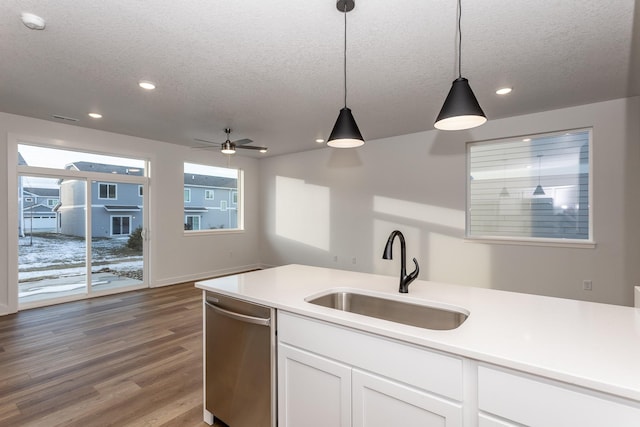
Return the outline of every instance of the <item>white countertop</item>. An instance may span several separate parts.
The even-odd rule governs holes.
[[[408,294],[398,294],[398,278],[300,265],[289,265],[275,268],[197,282],[199,288],[237,297],[283,310],[475,359],[640,401],[640,309],[628,307],[594,303],[416,280],[410,285]],[[457,329],[446,331],[427,330],[323,307],[305,302],[305,298],[337,288],[357,290],[359,292],[420,303],[458,307],[470,313],[468,319]]]

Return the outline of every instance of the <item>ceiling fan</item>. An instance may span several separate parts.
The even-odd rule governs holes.
[[[224,143],[220,144],[221,148],[221,152],[224,154],[234,154],[236,151],[236,149],[240,149],[257,150],[263,153],[267,152],[268,148],[267,147],[259,146],[245,145],[254,142],[250,139],[241,139],[234,141],[230,141],[231,128],[225,128],[225,133],[227,134],[227,138]],[[217,142],[201,139],[196,138],[193,140],[200,142],[211,144],[218,144]],[[209,145],[204,147],[196,147],[198,148],[202,148],[204,149],[211,148]]]

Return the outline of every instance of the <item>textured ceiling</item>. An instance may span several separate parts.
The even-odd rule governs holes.
[[[333,0],[255,0],[233,1],[195,0],[68,0],[44,1],[4,0],[0,3],[0,111],[55,121],[53,114],[80,119],[75,125],[193,146],[195,137],[224,142],[224,127],[234,128],[233,138],[251,138],[257,144],[269,146],[267,156],[319,148],[315,138],[327,138],[343,102],[342,80],[343,16],[337,11]],[[468,78],[489,120],[640,94],[638,7],[634,0],[509,0],[463,1],[463,44],[462,75]],[[456,0],[356,1],[356,9],[348,14],[348,103],[366,140],[433,129],[433,122],[456,74]],[[45,31],[29,31],[19,19],[23,11],[43,16],[47,23]],[[140,79],[156,82],[157,90],[146,93],[136,85]],[[497,97],[495,89],[512,85],[512,95]],[[86,116],[92,110],[105,116],[97,121]],[[265,156],[249,150],[241,155]]]

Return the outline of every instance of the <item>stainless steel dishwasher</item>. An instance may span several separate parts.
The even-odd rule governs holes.
[[[206,316],[205,331],[205,409],[230,427],[276,427],[276,364],[275,309],[207,291],[204,303]]]

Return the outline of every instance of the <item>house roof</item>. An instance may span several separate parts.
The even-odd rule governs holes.
[[[136,205],[105,205],[104,207],[106,211],[113,212],[126,212],[137,211],[141,211],[140,207]]]
[[[208,211],[206,207],[184,207],[184,212],[187,213],[193,213],[206,212]]]
[[[54,212],[54,211],[53,207],[42,205],[44,204],[35,204],[37,205],[32,205],[24,208],[23,210],[28,216],[30,212],[32,214],[43,213],[50,213]]]
[[[143,169],[115,165],[81,161],[67,164],[66,169],[74,169],[80,171],[86,171],[102,173],[110,173],[124,175],[143,176],[144,172]],[[184,186],[237,189],[237,178],[211,176],[191,173],[184,173]]]
[[[23,191],[30,194],[41,197],[45,197],[58,198],[59,196],[59,188],[49,188],[27,187],[23,187]]]
[[[83,161],[78,161],[66,165],[66,169],[74,169],[80,171],[85,171],[103,173],[110,173],[124,175],[143,176],[144,172],[144,169],[127,166],[122,166]]]
[[[184,182],[185,186],[209,187],[213,187],[235,189],[237,188],[237,178],[220,177],[201,175],[190,173],[184,173]]]

